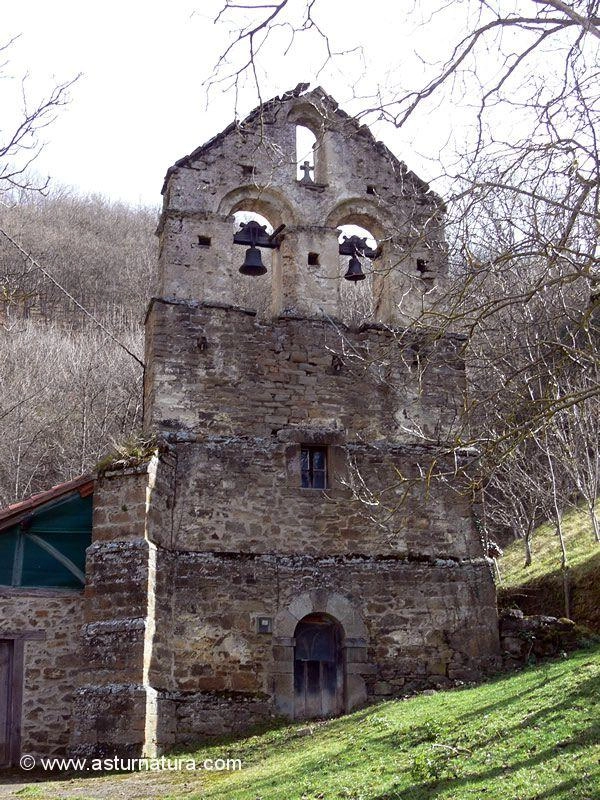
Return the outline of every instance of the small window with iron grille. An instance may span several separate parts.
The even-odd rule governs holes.
[[[305,446],[301,446],[301,470],[302,488],[327,489],[327,447]]]

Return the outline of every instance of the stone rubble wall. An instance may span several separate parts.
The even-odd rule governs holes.
[[[507,609],[501,613],[499,620],[500,632],[500,644],[504,665],[510,668],[516,668],[533,660],[557,656],[567,651],[577,648],[578,634],[574,623],[571,619],[542,615],[525,616],[519,609]]]
[[[323,320],[282,317],[272,322],[259,321],[253,313],[222,306],[208,306],[190,301],[172,302],[158,299],[153,302],[146,323],[145,427],[165,433],[183,431],[206,438],[217,436],[269,436],[287,426],[308,434],[312,428],[324,428],[331,434],[342,431],[348,441],[439,444],[447,438],[463,413],[465,380],[460,337],[450,336],[429,340],[427,336],[373,326],[355,332]]]
[[[71,750],[75,755],[109,754],[115,752],[128,756],[152,755],[156,751],[157,705],[156,691],[149,683],[148,674],[152,657],[152,642],[155,626],[156,546],[146,538],[149,510],[156,481],[157,459],[136,467],[117,469],[98,477],[94,497],[93,541],[87,553],[84,624],[80,636],[80,645],[85,666],[79,676]],[[158,507],[153,518],[158,520]]]
[[[278,668],[277,629],[272,635],[257,633],[258,616],[276,617],[283,610],[293,607],[294,600],[309,590],[344,596],[364,621],[366,635],[358,646],[363,647],[362,665],[353,667],[364,676],[368,697],[391,695],[473,678],[495,664],[498,647],[495,600],[487,565],[419,564],[394,559],[282,557],[179,553],[173,558],[172,684],[161,688],[190,692],[231,692],[257,699],[272,697]]]
[[[362,554],[404,557],[465,559],[482,557],[482,545],[473,534],[468,497],[441,483],[432,491],[418,481],[408,487],[399,483],[397,470],[416,481],[414,452],[409,449],[379,449],[362,445],[346,449],[341,446],[329,448],[331,484],[326,492],[300,488],[300,446],[271,437],[265,440],[249,439],[215,439],[207,442],[176,444],[178,488],[174,511],[173,547],[181,551],[216,551],[228,553],[259,553],[304,554],[317,556]],[[375,498],[381,491],[382,507],[368,506],[340,482],[356,475],[357,469]],[[433,454],[421,452],[420,457],[426,470]]]
[[[278,715],[274,709],[272,703],[266,700],[236,693],[202,693],[175,694],[170,701],[173,705],[174,721],[173,742],[177,745],[189,745],[201,739],[208,739],[229,734],[241,735],[254,725],[276,719]]]

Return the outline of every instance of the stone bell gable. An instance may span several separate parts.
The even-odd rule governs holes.
[[[347,115],[321,88],[306,93],[290,92],[257,108],[243,122],[234,124],[168,169],[163,190],[163,209],[158,231],[160,239],[160,296],[178,298],[200,298],[204,301],[245,306],[244,288],[239,279],[240,248],[232,245],[232,214],[241,209],[255,211],[267,218],[274,228],[286,225],[282,244],[273,254],[272,273],[261,288],[262,297],[251,306],[270,317],[289,311],[305,316],[340,316],[340,283],[337,227],[353,223],[371,231],[382,249],[373,274],[374,320],[388,324],[401,323],[421,308],[424,292],[433,292],[446,271],[442,200],[380,142],[376,142],[368,128]],[[307,128],[315,135],[314,166],[297,179],[296,126]],[[308,253],[319,264],[308,264]]]
[[[495,663],[499,648],[494,586],[473,521],[469,494],[455,479],[449,449],[452,427],[464,410],[465,373],[460,337],[411,329],[406,322],[443,289],[445,266],[442,200],[320,89],[304,93],[300,88],[264,105],[174,165],[167,174],[160,226],[159,293],[147,311],[143,425],[160,445],[150,459],[106,471],[95,484],[93,544],[89,547],[83,634],[86,668],[79,688],[74,746],[77,752],[149,753],[277,717],[300,719],[343,713],[367,701],[477,677]],[[347,326],[341,321],[343,292],[360,282],[373,299],[363,326]],[[315,135],[314,160],[297,175],[296,127],[308,127]],[[272,226],[255,239],[233,219],[237,211],[262,214]],[[338,227],[360,224],[375,237],[371,250],[347,238],[340,246]],[[445,478],[422,481],[433,463]],[[354,281],[366,260],[372,262],[365,281]]]

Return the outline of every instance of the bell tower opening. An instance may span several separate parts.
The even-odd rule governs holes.
[[[232,251],[234,259],[232,273],[234,277],[233,298],[233,303],[244,308],[255,309],[260,316],[267,316],[272,302],[272,291],[273,271],[276,255],[274,251],[267,248],[256,248],[252,251],[258,260],[265,267],[265,272],[244,273],[239,270],[247,262],[249,250],[245,247],[233,244]],[[274,227],[270,220],[258,212],[242,207],[233,213],[234,224],[233,229],[234,234],[240,230],[240,226],[253,222],[265,227],[267,235],[273,234]]]
[[[343,322],[352,327],[357,327],[373,318],[375,311],[374,289],[376,282],[373,261],[366,255],[362,255],[359,249],[355,256],[339,255],[340,277],[344,278],[350,274],[350,278],[340,280],[340,315]],[[378,242],[370,230],[355,224],[344,224],[338,226],[339,244],[342,245],[355,237],[364,242],[368,251],[377,251]],[[353,274],[358,272],[358,278]],[[362,273],[364,279],[359,278]]]
[[[273,231],[273,226],[269,220],[264,216],[254,211],[242,209],[240,209],[233,214],[235,222],[235,229],[238,230],[241,223],[246,223],[250,221],[255,221],[266,227],[266,232],[270,235]]]
[[[306,616],[297,625],[295,631],[294,662],[294,718],[301,719],[334,716],[345,712],[345,675],[343,653],[343,645],[344,635],[342,626],[338,621],[326,614],[313,613]]]

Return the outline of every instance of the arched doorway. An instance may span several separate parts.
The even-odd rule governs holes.
[[[309,718],[331,716],[343,713],[345,709],[344,695],[345,691],[343,648],[343,629],[338,621],[326,614],[308,614],[297,624],[294,636],[294,718]]]

